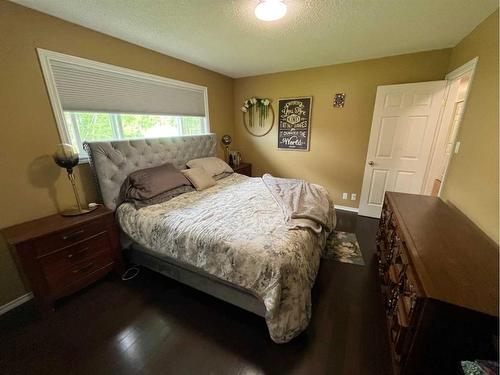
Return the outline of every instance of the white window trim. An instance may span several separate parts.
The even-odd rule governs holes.
[[[60,138],[62,143],[71,143],[71,139],[66,127],[64,112],[60,100],[51,66],[51,61],[57,61],[79,65],[86,67],[95,68],[127,75],[131,77],[149,80],[162,85],[173,86],[195,90],[203,93],[204,99],[206,132],[210,132],[208,93],[207,87],[164,77],[126,68],[69,55],[44,49],[37,48],[40,63],[57,126]],[[82,157],[80,163],[88,162],[88,157]]]
[[[470,81],[467,88],[464,99],[463,104],[463,109],[460,115],[458,122],[458,130],[455,135],[454,139],[451,141],[455,148],[458,138],[460,129],[467,105],[469,96],[475,76],[477,66],[479,62],[479,55],[463,65],[457,68],[445,76],[445,79],[448,80],[448,87],[453,80],[459,77],[468,72],[471,72]],[[442,181],[437,196],[441,198],[448,176],[449,168],[452,162],[453,156],[454,158],[454,153],[452,152],[451,156],[445,168]]]

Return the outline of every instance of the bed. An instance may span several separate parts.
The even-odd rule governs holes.
[[[280,344],[291,340],[306,328],[311,316],[311,291],[319,266],[327,233],[316,234],[308,230],[289,230],[284,223],[282,213],[261,179],[234,174],[217,181],[216,185],[205,190],[185,193],[169,201],[138,209],[128,202],[117,207],[118,192],[125,178],[134,171],[170,162],[182,170],[190,159],[216,155],[217,144],[215,134],[156,139],[85,143],[103,203],[114,211],[123,234],[122,243],[126,256],[132,262],[146,267],[259,315],[265,318],[272,340]]]

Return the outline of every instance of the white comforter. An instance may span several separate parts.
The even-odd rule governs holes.
[[[287,342],[304,330],[311,319],[311,290],[318,271],[322,250],[328,233],[322,232],[318,234],[309,229],[290,230],[285,223],[280,209],[261,178],[250,178],[238,174],[234,174],[218,181],[217,185],[200,192],[185,193],[167,202],[136,210],[132,204],[123,204],[116,210],[121,227],[130,237],[155,254],[166,256],[199,268],[215,277],[248,289],[263,300],[266,310],[266,320],[271,337],[277,343]],[[334,223],[335,212],[331,203],[330,214]]]

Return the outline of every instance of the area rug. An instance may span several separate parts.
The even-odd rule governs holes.
[[[365,265],[362,255],[355,233],[351,233],[339,231],[333,231],[327,239],[326,247],[324,253],[323,258],[351,264]]]

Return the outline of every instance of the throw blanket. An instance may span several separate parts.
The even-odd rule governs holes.
[[[165,202],[136,210],[131,203],[122,204],[117,210],[117,216],[121,227],[127,235],[143,246],[155,256],[172,258],[198,268],[215,277],[244,288],[262,300],[266,309],[266,320],[271,338],[278,343],[287,342],[302,332],[307,326],[311,317],[311,290],[319,268],[321,255],[325,246],[327,232],[318,234],[308,229],[291,230],[285,225],[280,209],[261,178],[249,178],[236,173],[218,181],[216,185],[205,190],[185,193]],[[333,206],[330,214],[334,215]]]
[[[266,186],[269,190],[280,208],[283,214],[286,225],[291,229],[300,228],[309,228],[319,234],[324,230],[329,234],[335,225],[335,215],[327,192],[322,186],[309,183],[303,180],[279,178],[274,177],[269,174],[265,174],[262,178]]]

